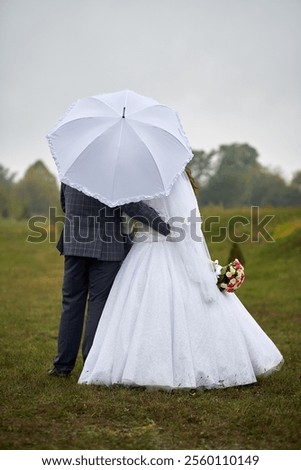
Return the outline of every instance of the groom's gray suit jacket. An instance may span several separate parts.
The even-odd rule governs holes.
[[[137,220],[147,224],[164,235],[168,235],[170,231],[168,225],[159,216],[155,210],[142,202],[126,204],[115,208],[111,208],[97,200],[65,184],[61,184],[61,204],[62,208],[65,213],[65,225],[59,241],[57,247],[61,254],[74,256],[89,257],[107,261],[122,261],[127,250],[126,247],[128,240],[121,232],[121,210]]]

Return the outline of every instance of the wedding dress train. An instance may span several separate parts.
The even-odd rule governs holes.
[[[167,241],[165,237],[145,227],[145,233],[138,233],[135,242],[116,277],[98,326],[93,345],[87,358],[79,379],[79,383],[91,384],[143,386],[167,389],[215,388],[249,384],[255,382],[257,377],[280,367],[283,360],[282,355],[272,341],[259,326],[234,293],[220,292],[216,285],[216,278],[204,238],[200,241],[201,234],[201,221],[190,219],[190,215],[199,216],[197,203],[189,180],[185,172],[180,175],[169,196],[146,201],[166,220],[173,218],[173,225],[183,228],[175,234],[183,241]]]

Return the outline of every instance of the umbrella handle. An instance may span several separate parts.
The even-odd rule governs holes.
[[[125,111],[126,107],[123,108],[123,113],[122,118],[125,118]]]

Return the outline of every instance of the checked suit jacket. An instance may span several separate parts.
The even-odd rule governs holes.
[[[129,216],[149,225],[156,230],[166,236],[170,233],[169,225],[165,223],[154,209],[142,202],[131,203],[112,208],[89,196],[63,183],[61,184],[61,205],[65,215],[65,224],[60,238],[57,247],[61,254],[74,256],[89,257],[107,261],[119,261],[123,260],[128,249],[129,238],[121,233],[121,212],[123,211]]]

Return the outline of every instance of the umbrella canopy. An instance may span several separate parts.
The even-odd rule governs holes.
[[[119,205],[169,194],[173,184],[193,155],[177,114],[174,110],[152,99],[128,90],[88,97],[76,101],[47,136],[49,146],[58,169],[59,176],[61,181],[112,207]]]

